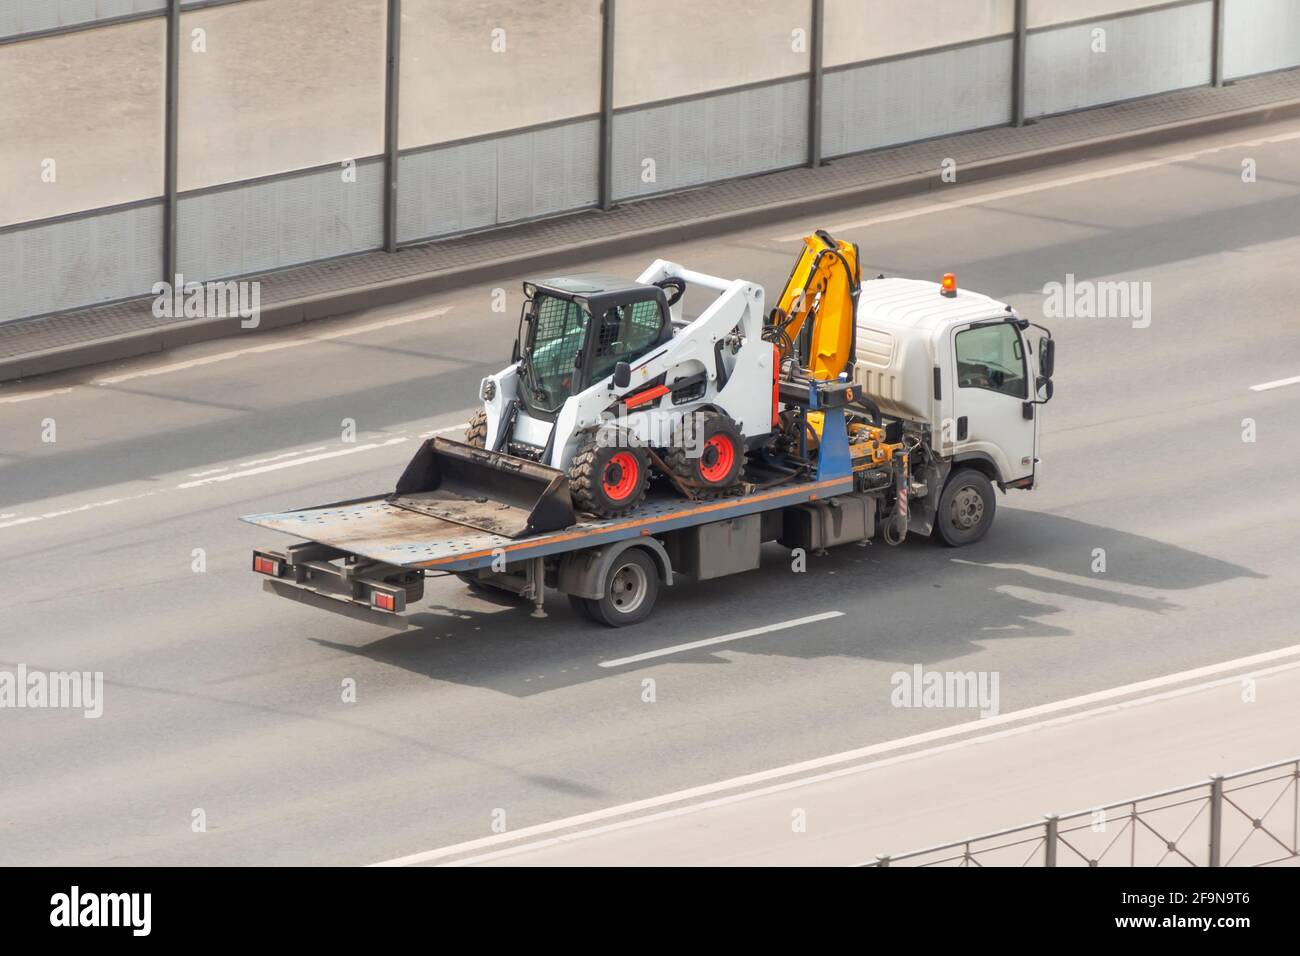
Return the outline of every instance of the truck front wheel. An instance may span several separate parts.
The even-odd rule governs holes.
[[[642,548],[631,548],[619,555],[608,570],[605,578],[602,597],[598,599],[585,599],[585,608],[591,619],[611,627],[620,627],[638,623],[650,615],[657,599],[659,587],[658,569],[653,558]]]
[[[951,475],[942,493],[936,510],[934,533],[947,547],[959,547],[973,543],[984,537],[992,523],[996,508],[993,485],[983,473],[974,469],[961,469]]]

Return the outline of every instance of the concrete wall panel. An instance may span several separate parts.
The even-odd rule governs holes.
[[[825,64],[829,67],[988,38],[1013,32],[1015,0],[825,0]]]
[[[1212,2],[1208,1],[1029,34],[1027,45],[1026,113],[1030,117],[1054,114],[1208,83],[1211,79]],[[1105,52],[1095,52],[1099,29],[1104,32]]]
[[[1300,66],[1300,0],[1225,0],[1224,51],[1224,74],[1228,79]]]
[[[804,78],[705,98],[617,113],[614,122],[613,189],[616,199],[644,196],[796,165],[807,160],[807,134],[808,84]]]
[[[0,231],[0,321],[65,310],[149,293],[162,274],[162,210],[161,203]]]
[[[851,153],[968,130],[1008,123],[1011,119],[1012,41],[997,41],[830,72],[825,77],[823,108],[823,153],[829,156]]]
[[[354,182],[345,180],[342,166],[181,196],[178,207],[178,270],[189,280],[207,280],[262,272],[297,264],[379,248],[383,241],[383,160],[357,163]]]

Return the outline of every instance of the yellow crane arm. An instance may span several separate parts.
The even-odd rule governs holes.
[[[802,332],[805,336],[800,352],[805,373],[814,380],[833,380],[851,367],[855,342],[855,317],[857,294],[862,280],[858,249],[855,243],[835,240],[822,229],[803,239],[803,248],[773,314],[772,323],[781,326],[792,342],[798,342]],[[805,327],[812,320],[806,333]]]

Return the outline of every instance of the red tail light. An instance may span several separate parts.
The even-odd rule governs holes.
[[[280,576],[282,566],[281,562],[272,558],[255,553],[253,561],[253,571],[275,577]]]
[[[379,608],[388,611],[394,611],[396,606],[396,600],[393,594],[375,591],[372,594],[372,603]]]

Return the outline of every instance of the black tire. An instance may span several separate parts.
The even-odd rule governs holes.
[[[993,485],[983,473],[974,469],[960,469],[950,476],[940,497],[935,518],[934,536],[950,547],[959,547],[975,543],[984,537],[993,522],[996,509],[996,501]]]
[[[583,437],[569,468],[570,489],[574,506],[579,511],[602,517],[617,517],[632,511],[644,501],[649,481],[650,462],[645,449],[625,444],[601,444],[593,431]]]
[[[465,443],[477,447],[485,447],[488,427],[486,410],[480,409],[470,419],[465,432]]]
[[[634,547],[623,552],[614,560],[606,576],[603,598],[587,600],[587,609],[593,620],[611,627],[628,626],[642,621],[652,612],[659,590],[658,568],[649,554],[642,548]]]
[[[566,596],[570,605],[577,615],[584,619],[596,621],[590,606],[591,602],[589,599],[575,595],[570,594]]]
[[[700,413],[697,422],[696,446],[702,450],[700,454],[691,455],[686,448],[678,447],[668,450],[664,463],[679,477],[706,487],[691,486],[692,493],[701,498],[719,497],[734,489],[739,484],[745,462],[745,440],[739,428],[729,416],[711,410]]]

